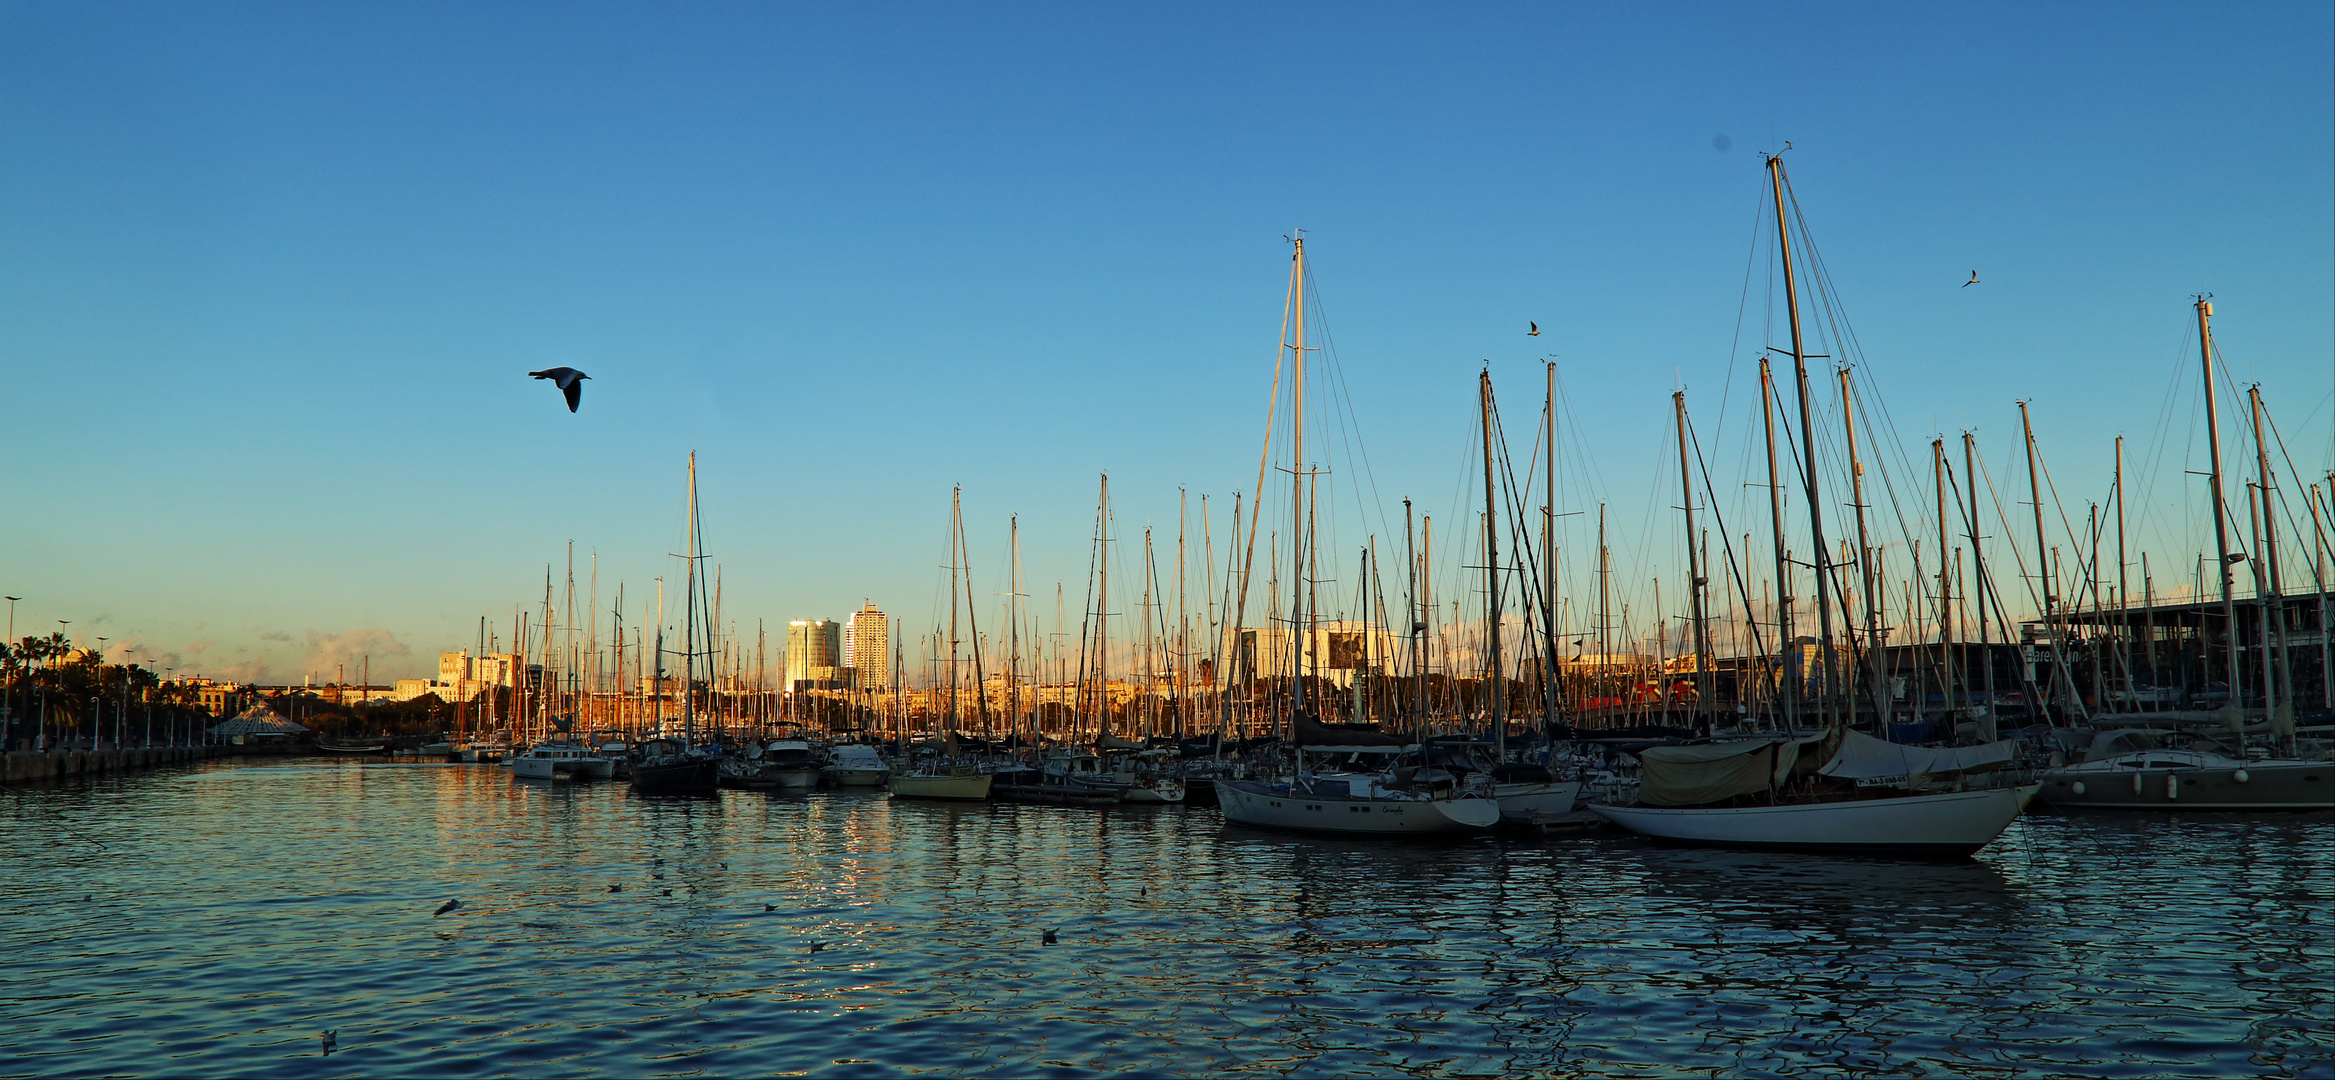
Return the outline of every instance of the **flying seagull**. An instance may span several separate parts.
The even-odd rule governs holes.
[[[1537,322],[1528,321],[1528,336],[1539,336],[1539,332],[1537,328]]]
[[[450,899],[435,910],[434,916],[440,916],[456,910],[462,907],[462,903],[457,899]]]
[[[528,373],[532,378],[553,380],[563,393],[571,412],[575,412],[579,405],[581,392],[580,381],[591,377],[573,368],[563,366]]]
[[[1966,287],[1980,283],[1978,272],[1973,269],[1970,279],[1963,283],[1962,287]]]

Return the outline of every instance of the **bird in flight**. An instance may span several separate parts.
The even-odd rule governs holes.
[[[1539,336],[1539,332],[1537,327],[1537,323],[1528,321],[1528,336]]]
[[[1966,287],[1980,283],[1978,272],[1973,269],[1970,279],[1963,283],[1962,287]]]
[[[580,381],[591,377],[580,371],[569,367],[562,366],[528,373],[532,378],[553,380],[564,394],[570,411],[575,412],[579,405],[581,392]]]

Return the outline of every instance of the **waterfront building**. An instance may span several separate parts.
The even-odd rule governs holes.
[[[888,617],[868,599],[862,607],[848,618],[843,638],[843,666],[851,670],[851,679],[862,689],[882,690],[889,685],[890,650]]]
[[[786,685],[789,690],[802,689],[807,684],[833,685],[838,681],[835,673],[841,669],[841,626],[831,619],[790,620],[785,665]]]

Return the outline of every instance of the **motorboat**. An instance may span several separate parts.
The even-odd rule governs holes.
[[[710,795],[718,791],[720,759],[716,756],[688,745],[683,739],[657,738],[643,744],[631,763],[631,783],[634,791],[646,794]]]
[[[2116,754],[2041,772],[2041,798],[2053,807],[2063,809],[2304,810],[2335,809],[2335,762],[2292,758],[2243,759],[2203,749],[2166,749],[2158,748]]]
[[[513,778],[518,779],[550,780],[559,778],[588,779],[607,774],[595,770],[592,765],[607,766],[590,749],[578,744],[562,741],[545,741],[510,759]]]
[[[911,771],[892,771],[886,782],[887,791],[896,798],[978,801],[989,799],[994,773],[970,764],[951,764],[934,761],[922,763]]]
[[[830,747],[828,763],[821,769],[822,776],[831,784],[841,787],[879,787],[884,785],[891,771],[889,764],[885,762],[876,747],[858,742]]]
[[[744,753],[723,758],[721,766],[721,782],[724,786],[757,788],[799,793],[816,788],[821,771],[813,760],[811,746],[806,740],[780,739],[747,749]]]

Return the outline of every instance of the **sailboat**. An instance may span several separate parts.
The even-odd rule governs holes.
[[[1289,667],[1295,756],[1294,769],[1285,777],[1217,781],[1215,789],[1226,822],[1275,829],[1348,834],[1389,835],[1478,831],[1499,822],[1500,805],[1484,793],[1459,790],[1455,777],[1443,770],[1395,767],[1403,752],[1417,753],[1397,737],[1317,723],[1308,695],[1308,672],[1302,657],[1314,652],[1315,614],[1308,606],[1304,581],[1312,564],[1309,491],[1314,476],[1304,459],[1305,315],[1306,270],[1303,236],[1296,238],[1288,295],[1296,340],[1281,343],[1289,355],[1295,390],[1291,398],[1292,552]],[[1307,754],[1313,754],[1315,768],[1308,769]]]
[[[2008,743],[1952,750],[1904,747],[1850,731],[1830,717],[1827,730],[1811,738],[1792,735],[1719,743],[1649,748],[1640,755],[1643,767],[1636,806],[1594,804],[1589,808],[1623,829],[1665,841],[1714,846],[1966,856],[1996,840],[2039,791],[2034,783],[1993,784],[1987,781],[2011,758]],[[1770,177],[1793,360],[1799,388],[1803,446],[1812,445],[1805,349],[1785,203],[1787,183],[1781,158],[1772,154],[1765,160]],[[1836,691],[1827,578],[1820,557],[1815,604],[1821,629],[1817,652],[1826,696]],[[1804,466],[1813,552],[1825,551],[1816,458],[1809,454]],[[1784,565],[1779,488],[1774,487],[1777,527],[1779,579]],[[1772,420],[1765,362],[1762,358],[1763,412]],[[1819,769],[1806,766],[1828,750],[1831,758]],[[1863,528],[1861,486],[1854,501]],[[1790,641],[1788,607],[1783,638]]]
[[[966,571],[965,590],[969,594],[969,560],[959,558],[965,552],[960,489],[952,492],[951,567],[951,608],[948,673],[948,710],[944,752],[927,751],[918,755],[907,767],[891,772],[885,785],[893,797],[942,800],[977,801],[989,799],[995,773],[958,759],[958,686],[957,653],[960,642],[957,632],[960,569]],[[976,693],[981,697],[983,718],[987,717],[986,696],[981,689],[977,622],[973,625]]]
[[[645,743],[632,767],[632,790],[646,794],[711,795],[719,790],[720,758],[696,746],[694,688],[698,622],[703,610],[698,564],[703,558],[697,492],[695,451],[690,452],[688,471],[688,545],[683,628],[682,731],[681,738],[661,737]]]

